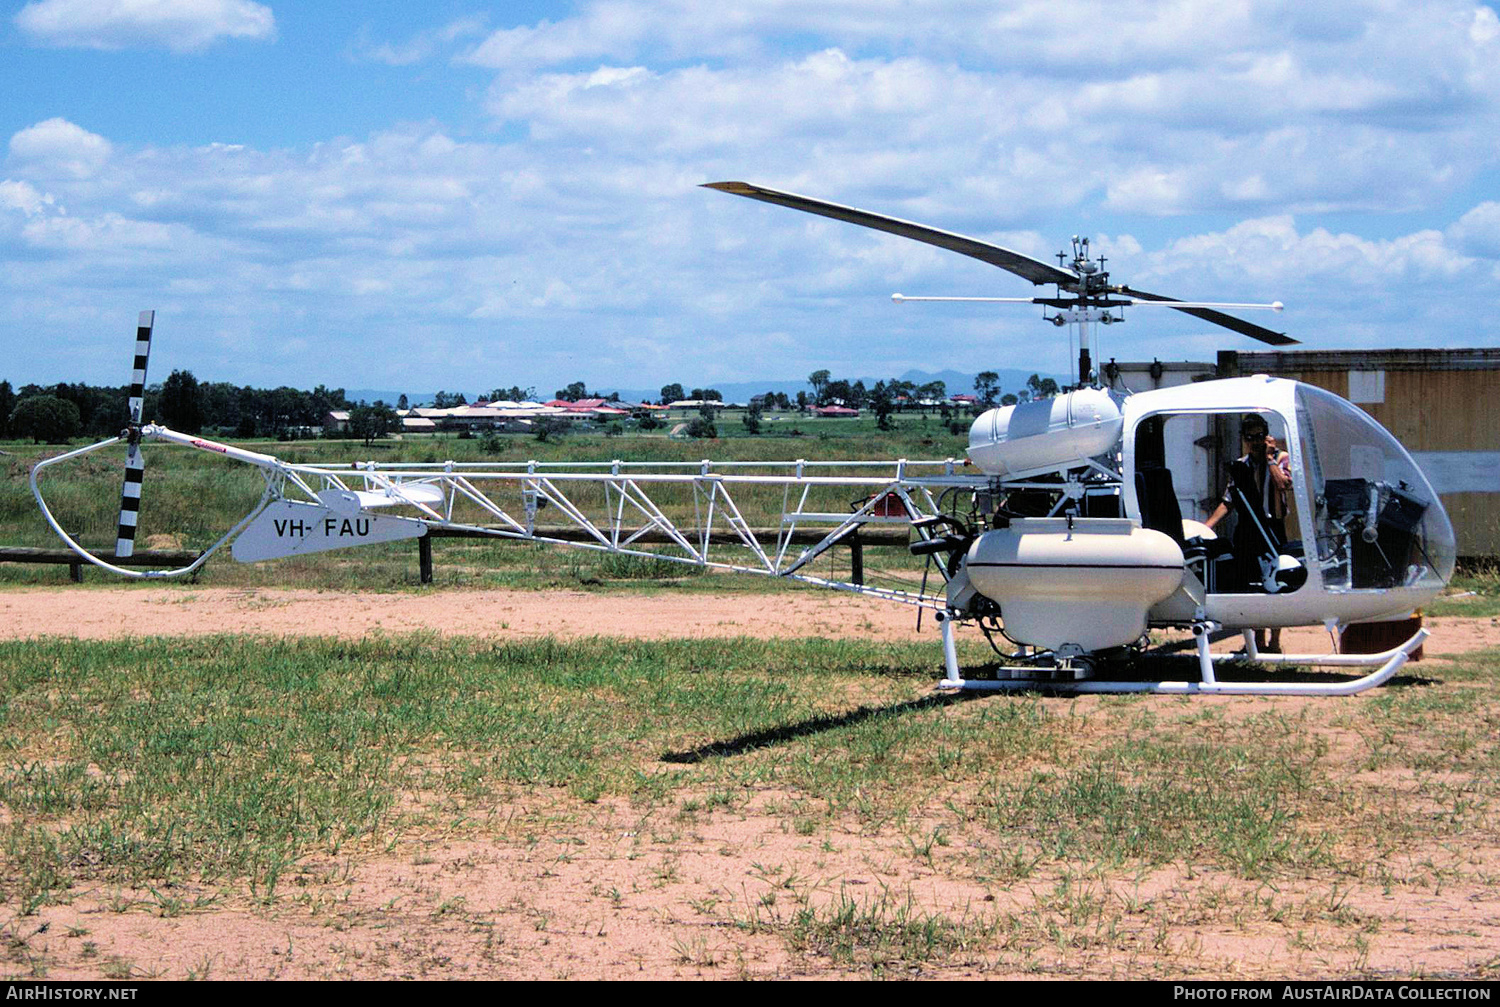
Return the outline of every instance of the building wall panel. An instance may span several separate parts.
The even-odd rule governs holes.
[[[1384,371],[1383,401],[1359,404],[1414,454],[1453,453],[1426,467],[1430,478],[1442,489],[1439,471],[1454,473],[1455,466],[1468,465],[1473,471],[1459,474],[1458,483],[1466,486],[1484,482],[1500,459],[1500,349],[1483,348],[1459,350],[1308,351],[1221,354],[1217,365],[1220,376],[1264,373],[1303,381],[1350,398],[1350,372]],[[1454,526],[1461,557],[1500,557],[1500,485],[1498,481],[1491,492],[1439,492]],[[1371,381],[1355,379],[1362,390],[1370,387]]]

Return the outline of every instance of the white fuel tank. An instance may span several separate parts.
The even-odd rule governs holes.
[[[1059,396],[986,411],[975,420],[970,431],[968,454],[975,465],[987,475],[1014,476],[1070,467],[1113,450],[1121,438],[1123,423],[1120,399],[1102,389],[1082,389]]]
[[[1134,643],[1145,631],[1148,610],[1177,591],[1185,572],[1181,548],[1166,534],[1141,528],[1127,519],[1074,519],[1070,526],[1067,518],[1032,518],[1012,521],[1008,528],[986,532],[973,543],[966,556],[966,571],[973,588],[999,604],[1006,635],[1017,642],[1055,651],[1071,646],[1088,653]]]

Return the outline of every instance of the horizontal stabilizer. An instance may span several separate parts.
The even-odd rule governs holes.
[[[401,485],[399,491],[354,491],[361,507],[366,509],[416,503],[432,506],[442,504],[444,500],[442,489],[430,484]]]
[[[424,483],[410,483],[388,490],[366,490],[346,491],[334,489],[324,490],[318,493],[319,500],[325,505],[339,511],[354,511],[403,505],[422,504],[429,506],[441,505],[444,500],[443,490],[435,485]]]
[[[377,543],[416,538],[428,532],[426,522],[391,516],[379,516],[357,511],[341,511],[313,504],[282,500],[270,504],[235,540],[232,552],[238,562],[255,562]]]

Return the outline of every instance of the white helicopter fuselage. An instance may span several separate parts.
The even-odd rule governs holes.
[[[1135,394],[1088,387],[1049,399],[989,411],[974,420],[968,456],[982,472],[997,479],[1000,490],[1063,484],[1057,516],[1009,518],[975,539],[950,598],[970,588],[999,604],[1008,636],[1028,645],[1083,654],[1131,644],[1150,627],[1208,621],[1229,629],[1348,623],[1400,617],[1432,600],[1453,573],[1454,536],[1442,504],[1408,453],[1370,416],[1332,393],[1290,380],[1259,376],[1197,383]],[[1216,424],[1236,427],[1246,413],[1261,417],[1286,452],[1280,463],[1290,479],[1272,548],[1261,548],[1248,533],[1249,515],[1231,547],[1190,514],[1180,513],[1170,474],[1192,460],[1167,457],[1166,442],[1201,444],[1214,438],[1164,438],[1164,428],[1198,434]],[[1268,565],[1254,566],[1255,549],[1265,553]]]

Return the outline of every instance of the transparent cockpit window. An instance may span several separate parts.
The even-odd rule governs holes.
[[[1333,394],[1308,385],[1297,386],[1298,429],[1310,499],[1316,502],[1312,521],[1317,561],[1326,590],[1388,590],[1393,587],[1442,585],[1451,577],[1455,559],[1455,538],[1451,524],[1426,478],[1400,443],[1362,410]]]

